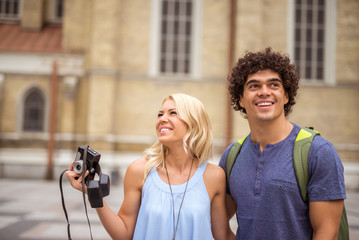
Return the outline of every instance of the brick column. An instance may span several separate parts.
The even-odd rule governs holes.
[[[116,115],[115,103],[116,93],[116,83],[118,74],[116,57],[117,55],[117,47],[116,36],[118,24],[118,16],[119,0],[108,0],[106,1],[93,1],[93,10],[92,8],[93,19],[91,26],[90,45],[87,57],[88,69],[88,98],[87,131],[90,141],[96,142],[97,148],[110,148],[113,146],[112,139],[115,134],[114,130]]]

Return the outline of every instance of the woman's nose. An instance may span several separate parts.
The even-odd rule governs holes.
[[[164,115],[160,116],[159,120],[162,121],[167,121],[168,119],[168,118],[167,114],[162,114]]]

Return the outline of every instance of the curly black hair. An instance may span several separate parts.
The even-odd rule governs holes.
[[[239,102],[243,95],[244,86],[249,75],[253,74],[261,70],[265,70],[269,69],[279,74],[280,77],[283,82],[284,89],[288,96],[289,102],[284,106],[285,116],[288,116],[292,109],[292,107],[295,103],[295,96],[297,95],[297,91],[299,87],[299,76],[295,69],[295,65],[290,63],[289,56],[281,54],[282,53],[271,51],[273,50],[269,47],[263,51],[253,52],[246,52],[243,58],[239,58],[237,63],[233,68],[231,73],[228,78],[228,88],[231,98],[231,104],[236,111],[240,111],[246,114],[246,110],[240,106]]]

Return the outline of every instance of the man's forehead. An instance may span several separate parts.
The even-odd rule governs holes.
[[[249,81],[278,81],[282,82],[282,80],[280,76],[277,72],[270,70],[261,70],[251,74],[250,74],[247,76],[246,83]]]

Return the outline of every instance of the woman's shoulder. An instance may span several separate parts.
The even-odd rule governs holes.
[[[219,194],[223,194],[225,193],[226,185],[226,177],[223,169],[220,167],[214,164],[208,163],[204,173],[203,176],[204,183],[205,183],[208,194],[212,202],[213,197]]]
[[[147,159],[144,157],[137,159],[130,163],[126,171],[126,176],[130,177],[132,179],[137,178],[143,179],[145,168],[146,162],[147,164]]]
[[[146,166],[147,160],[145,157],[140,157],[142,158],[139,158],[130,163],[129,167],[137,169],[138,168],[144,168],[145,164]]]
[[[223,169],[217,165],[210,163],[208,163],[204,173],[204,178],[207,179],[207,178],[214,181],[221,181],[225,180],[225,173]]]

